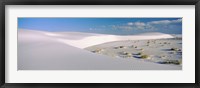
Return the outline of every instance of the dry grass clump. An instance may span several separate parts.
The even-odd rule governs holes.
[[[165,58],[167,56],[164,55],[162,56],[159,57],[161,58]]]
[[[123,48],[127,48],[124,46],[117,46],[119,47],[115,47],[115,49]]]
[[[143,53],[144,52],[139,52],[138,55],[142,55]]]
[[[132,53],[126,52],[122,52],[120,53],[124,56],[122,57],[132,57]]]
[[[114,49],[119,49],[119,47],[114,47]]]
[[[179,49],[177,48],[172,48],[169,50],[175,51],[179,51]]]
[[[149,55],[141,55],[140,59],[141,58],[144,59],[149,58]]]
[[[102,49],[97,49],[91,52],[95,53],[99,53],[104,50]]]
[[[132,54],[131,53],[127,53],[128,58],[129,57],[132,57]]]
[[[167,60],[159,62],[161,64],[173,64],[178,65],[182,64],[182,60]]]
[[[125,48],[125,46],[119,46],[119,48]]]
[[[122,52],[123,55],[133,55],[130,53],[126,52]]]

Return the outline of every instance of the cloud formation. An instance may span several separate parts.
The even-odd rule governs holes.
[[[148,24],[169,24],[178,23],[182,22],[182,19],[178,19],[176,20],[167,20],[155,21],[148,22]]]
[[[128,25],[133,26],[133,25],[136,26],[145,26],[145,23],[141,22],[129,22]]]
[[[163,27],[166,29],[172,25],[177,23],[181,23],[182,21],[182,19],[179,19],[175,20],[165,20],[155,21],[151,21],[146,23],[142,22],[128,22],[127,24],[121,25],[112,25],[113,30],[114,29],[129,30],[142,30],[147,29],[152,30],[156,30]]]

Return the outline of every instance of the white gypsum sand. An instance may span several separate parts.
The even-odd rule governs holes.
[[[179,38],[172,38],[168,39],[160,39],[142,40],[129,40],[110,42],[88,47],[85,49],[98,54],[100,54],[107,55],[113,57],[119,57],[129,59],[134,59],[148,61],[160,64],[177,65],[181,65],[182,63],[182,40]]]
[[[85,38],[78,40],[71,40],[64,38],[60,39],[62,38],[58,39],[58,40],[69,45],[71,45],[75,47],[83,49],[84,48],[91,46],[100,44],[113,41],[128,40],[139,40],[154,39],[170,38],[173,38],[173,36],[167,34],[159,33],[149,33],[144,35],[140,35],[124,36],[110,35],[106,35],[104,34],[100,35],[96,34],[96,36],[89,36],[85,37],[84,35]],[[67,32],[66,35],[68,35]],[[89,32],[88,35],[90,34],[91,35]],[[94,33],[93,35],[95,35]]]
[[[182,66],[174,65],[166,65],[149,62],[135,59],[125,59],[120,57],[118,58],[114,58],[106,55],[93,53],[88,51],[84,50],[84,48],[108,42],[126,40],[160,39],[165,38],[173,38],[173,36],[166,34],[158,33],[157,35],[153,34],[136,35],[130,36],[120,36],[112,35],[98,34],[90,33],[68,32],[49,32],[30,30],[22,30],[21,28],[18,32],[18,70],[180,70]]]

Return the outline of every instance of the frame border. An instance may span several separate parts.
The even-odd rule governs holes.
[[[91,88],[95,87],[110,88],[110,87],[123,88],[123,87],[130,88],[136,87],[137,88],[158,88],[162,87],[167,88],[199,88],[200,86],[200,82],[199,78],[200,71],[199,67],[200,61],[198,58],[199,56],[198,54],[200,41],[198,41],[199,35],[198,35],[200,28],[200,0],[161,0],[122,0],[73,0],[31,0],[0,0],[0,49],[0,87],[3,88],[7,87],[12,88],[28,88],[26,87],[35,88],[35,87],[42,88],[49,88],[47,87],[56,88],[60,88],[67,87],[71,88],[78,87],[86,87]],[[195,51],[195,83],[5,83],[5,75],[6,77],[5,70],[5,6],[8,5],[195,5],[195,41],[196,41],[195,45],[197,45]]]

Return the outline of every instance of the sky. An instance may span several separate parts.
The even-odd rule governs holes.
[[[158,32],[170,34],[182,34],[182,18],[18,18],[18,29],[33,30],[47,31],[54,32],[68,32],[66,31],[75,32],[83,32],[96,33],[109,34],[124,35],[128,35],[141,33],[154,32]]]

